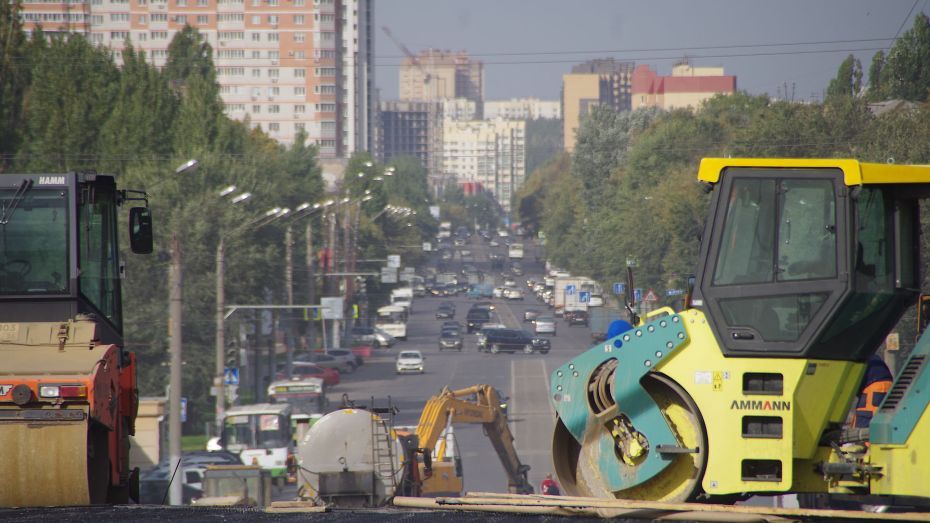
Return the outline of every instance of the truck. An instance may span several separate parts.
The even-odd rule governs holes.
[[[444,222],[440,222],[438,231],[437,236],[438,239],[445,238],[450,238],[452,231],[452,226],[451,222],[447,221],[442,221]]]
[[[554,314],[561,317],[565,311],[582,310],[587,310],[587,304],[580,301],[581,291],[589,291],[595,286],[594,281],[586,277],[566,276],[561,276],[554,279],[554,287],[553,298]]]
[[[511,243],[508,248],[508,255],[509,259],[514,260],[522,260],[524,257],[524,247],[522,243]]]
[[[113,176],[88,172],[73,172],[65,174],[7,174],[0,176],[0,360],[0,464],[10,480],[0,490],[0,506],[25,507],[122,503],[139,499],[139,469],[129,469],[130,437],[134,432],[138,401],[135,355],[123,347],[122,276],[117,228],[119,208],[135,200],[146,204],[129,209],[129,241],[133,253],[152,253],[152,219],[145,192],[119,189]]]
[[[375,321],[375,327],[380,329],[387,333],[397,340],[406,340],[407,336],[407,328],[406,324],[408,316],[408,308],[398,305],[388,305],[377,309],[377,317]]]
[[[753,495],[798,493],[802,506],[812,502],[930,507],[926,463],[930,462],[930,335],[924,330],[895,373],[880,374],[883,364],[877,354],[907,310],[924,302],[919,290],[926,260],[922,260],[921,211],[930,195],[930,166],[859,162],[853,159],[704,158],[697,176],[711,194],[694,279],[682,309],[662,308],[639,317],[634,300],[627,300],[630,329],[572,358],[551,372],[549,398],[556,414],[552,461],[564,492],[569,495],[671,502],[731,503]],[[628,269],[627,290],[633,288],[632,269]]]

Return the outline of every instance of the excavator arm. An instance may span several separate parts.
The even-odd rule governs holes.
[[[521,463],[514,446],[514,439],[501,406],[501,400],[496,390],[490,385],[480,384],[457,390],[444,389],[440,394],[429,399],[421,415],[417,428],[417,434],[420,446],[425,449],[434,449],[444,429],[454,423],[482,424],[486,435],[490,440],[508,476],[509,490],[513,493],[529,494],[533,492],[533,488],[529,483],[527,476],[529,466]]]

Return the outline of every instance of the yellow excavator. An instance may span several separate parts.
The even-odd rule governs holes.
[[[456,423],[481,424],[499,458],[508,478],[508,489],[510,493],[525,494],[534,493],[527,477],[530,466],[521,463],[514,446],[514,439],[509,427],[500,396],[495,388],[489,385],[480,384],[457,390],[451,390],[447,387],[427,401],[415,430],[416,452],[407,453],[408,464],[412,465],[415,459],[417,466],[408,475],[416,485],[407,491],[409,495],[428,496],[461,495],[463,490],[461,463],[450,449],[449,427]],[[401,437],[405,436],[402,431],[398,431]]]
[[[554,465],[566,494],[657,501],[732,501],[756,494],[819,493],[877,504],[927,505],[930,499],[927,465],[930,461],[930,337],[923,334],[904,363],[865,431],[845,424],[851,406],[861,391],[866,365],[909,307],[917,302],[921,278],[919,202],[930,196],[930,166],[875,164],[843,159],[759,159],[707,158],[701,162],[698,178],[712,194],[692,289],[683,310],[661,309],[630,323],[634,326],[570,360],[552,373],[550,397],[558,416],[553,442]]]

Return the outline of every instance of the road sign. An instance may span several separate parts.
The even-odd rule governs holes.
[[[224,367],[224,385],[239,385],[239,367]]]
[[[634,291],[634,301],[637,302],[641,302],[643,297],[643,292],[641,288],[635,288]]]
[[[381,267],[381,283],[398,283],[397,268],[393,267]]]
[[[684,290],[680,289],[670,289],[666,290],[666,295],[669,296],[678,296],[684,294]]]
[[[591,291],[582,291],[580,292],[579,293],[579,302],[582,303],[589,303],[591,295]]]
[[[647,292],[643,298],[643,301],[648,302],[654,302],[658,301],[658,297],[654,290],[650,288]]]
[[[429,242],[423,242],[422,245],[422,251],[427,252],[431,252],[432,250],[432,244]]]
[[[187,420],[187,397],[180,397],[180,419],[181,423],[185,423]]]
[[[575,293],[576,287],[574,284],[567,284],[565,288],[565,293],[568,295],[572,295]]]
[[[625,284],[623,283],[618,282],[613,284],[613,293],[617,295],[625,294]]]
[[[343,312],[343,297],[322,297],[321,302],[323,318],[330,320],[340,320],[344,319]]]
[[[401,265],[401,255],[387,255],[387,267],[395,268],[399,268]]]

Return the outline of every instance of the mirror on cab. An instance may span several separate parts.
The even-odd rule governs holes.
[[[138,254],[150,254],[153,250],[153,235],[151,211],[145,207],[135,207],[130,209],[129,220],[129,228],[130,244],[132,252]]]

